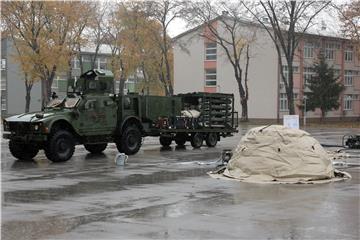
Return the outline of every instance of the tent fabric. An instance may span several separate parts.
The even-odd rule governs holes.
[[[310,134],[302,130],[292,129],[278,125],[272,125],[253,128],[244,136],[243,136],[235,150],[232,157],[222,175],[226,177],[249,182],[283,182],[294,183],[334,179],[336,174],[329,156],[317,140],[310,136]]]

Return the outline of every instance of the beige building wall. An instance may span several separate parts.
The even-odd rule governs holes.
[[[248,77],[249,98],[248,103],[248,117],[251,119],[277,119],[277,69],[277,55],[271,40],[265,30],[257,27],[244,25],[240,30],[243,38],[253,39],[253,34],[256,33],[255,40],[250,45],[250,57]],[[217,62],[218,84],[218,90],[225,93],[233,93],[235,96],[235,107],[241,117],[241,111],[240,97],[238,84],[234,76],[234,70],[223,50],[219,45],[218,47],[218,58]],[[241,60],[242,64],[241,65],[244,72],[245,70],[245,50],[243,53],[244,58]],[[223,27],[220,23],[219,27]]]
[[[203,66],[204,58],[204,44],[203,40],[199,37],[197,33],[193,33],[186,35],[177,41],[174,48],[174,94],[192,92],[204,90],[204,70]]]
[[[277,118],[277,97],[277,55],[270,38],[264,30],[256,27],[251,27],[244,25],[242,30],[242,34],[251,35],[256,31],[255,41],[251,44],[250,51],[250,58],[248,82],[249,90],[248,113],[249,118],[273,119]],[[208,90],[205,87],[205,66],[213,64],[209,61],[205,61],[205,43],[207,40],[200,36],[202,29],[183,36],[177,40],[174,49],[174,89],[175,93],[179,93]],[[235,108],[239,113],[239,118],[241,114],[241,109],[239,87],[234,75],[234,70],[221,46],[217,44],[217,59],[214,63],[217,70],[217,81],[216,92],[227,93],[233,93],[235,97]],[[242,59],[242,66],[245,71],[245,59]],[[219,24],[219,32],[223,26]]]

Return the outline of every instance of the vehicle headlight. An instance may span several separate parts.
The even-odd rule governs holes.
[[[41,127],[42,123],[37,123],[33,125],[33,127],[34,131],[39,131]]]

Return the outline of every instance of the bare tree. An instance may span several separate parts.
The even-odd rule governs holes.
[[[149,1],[147,4],[147,11],[149,16],[157,20],[161,25],[161,30],[162,34],[160,35],[161,39],[157,39],[158,46],[162,52],[162,60],[159,66],[160,69],[165,68],[165,75],[162,70],[160,75],[159,73],[160,81],[164,84],[165,90],[167,95],[173,95],[174,92],[173,87],[172,71],[171,64],[171,60],[172,42],[168,34],[170,25],[176,18],[180,17],[181,13],[182,6],[182,2],[175,0],[160,0],[158,1]],[[156,31],[152,37],[158,38],[159,35]]]
[[[94,6],[95,12],[94,10],[94,14],[92,17],[92,23],[91,23],[89,28],[90,32],[89,36],[90,42],[94,45],[95,49],[93,56],[92,54],[91,63],[91,68],[93,69],[97,68],[96,66],[96,62],[101,45],[104,43],[105,29],[105,19],[109,11],[109,7],[110,7],[109,3],[101,3],[97,2]]]
[[[331,3],[332,7],[337,10],[338,13],[340,18],[341,24],[342,29],[344,36],[351,39],[355,48],[357,55],[360,59],[360,26],[359,22],[360,14],[360,1],[358,0],[352,0],[351,2],[343,4]]]
[[[226,58],[232,66],[240,95],[240,103],[242,108],[241,119],[243,121],[248,121],[248,101],[249,97],[248,80],[248,72],[250,61],[250,45],[255,41],[256,35],[256,31],[253,25],[244,26],[243,20],[239,19],[244,8],[238,3],[227,3],[223,2],[217,3],[213,3],[209,0],[204,0],[206,1],[191,3],[187,8],[188,16],[187,18],[188,22],[197,25],[203,25],[205,29],[201,28],[200,36],[207,39],[212,42],[216,43],[224,51]]]
[[[316,16],[326,7],[331,3],[328,1],[283,1],[260,1],[259,3],[247,2],[243,2],[244,7],[246,8],[257,21],[267,32],[275,45],[278,55],[278,62],[279,62],[281,78],[284,83],[287,95],[289,112],[291,114],[295,114],[293,86],[293,63],[295,52],[304,33],[308,30]],[[282,55],[286,56],[285,57],[288,69],[288,76],[286,77],[284,73]]]
[[[81,46],[85,45],[93,41],[96,43],[96,41],[92,39],[91,33],[85,34],[86,30],[96,28],[98,17],[99,2],[90,2],[83,6],[82,10],[83,14],[79,16],[79,21],[70,34],[71,41],[69,46],[70,50],[70,57],[68,60],[68,79],[72,79],[72,67],[71,62],[74,57],[79,57],[80,67],[80,72],[83,73],[83,66],[81,56]]]

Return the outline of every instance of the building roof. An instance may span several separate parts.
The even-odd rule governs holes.
[[[82,47],[81,52],[84,53],[94,53],[96,48],[96,45],[91,43],[87,45]],[[111,49],[109,45],[105,44],[101,44],[99,48],[98,54],[107,54],[107,55],[111,54]]]
[[[324,21],[320,21],[322,22],[320,23],[313,25],[318,27],[310,28],[309,27],[308,32],[302,33],[308,36],[319,37],[324,37],[337,39],[350,40],[341,36],[339,29],[338,30],[339,26],[334,26],[336,25],[328,21],[325,25]],[[183,32],[172,38],[174,42],[175,41],[181,38],[202,28],[206,25],[210,23],[214,22],[224,17],[223,15],[220,15],[209,21],[209,23],[203,23],[190,29]],[[264,27],[260,24],[254,21],[248,19],[242,18],[241,17],[240,22],[244,24],[253,25],[263,28]],[[325,30],[323,27],[326,26]],[[226,18],[232,18],[230,17],[226,16],[228,17]]]

